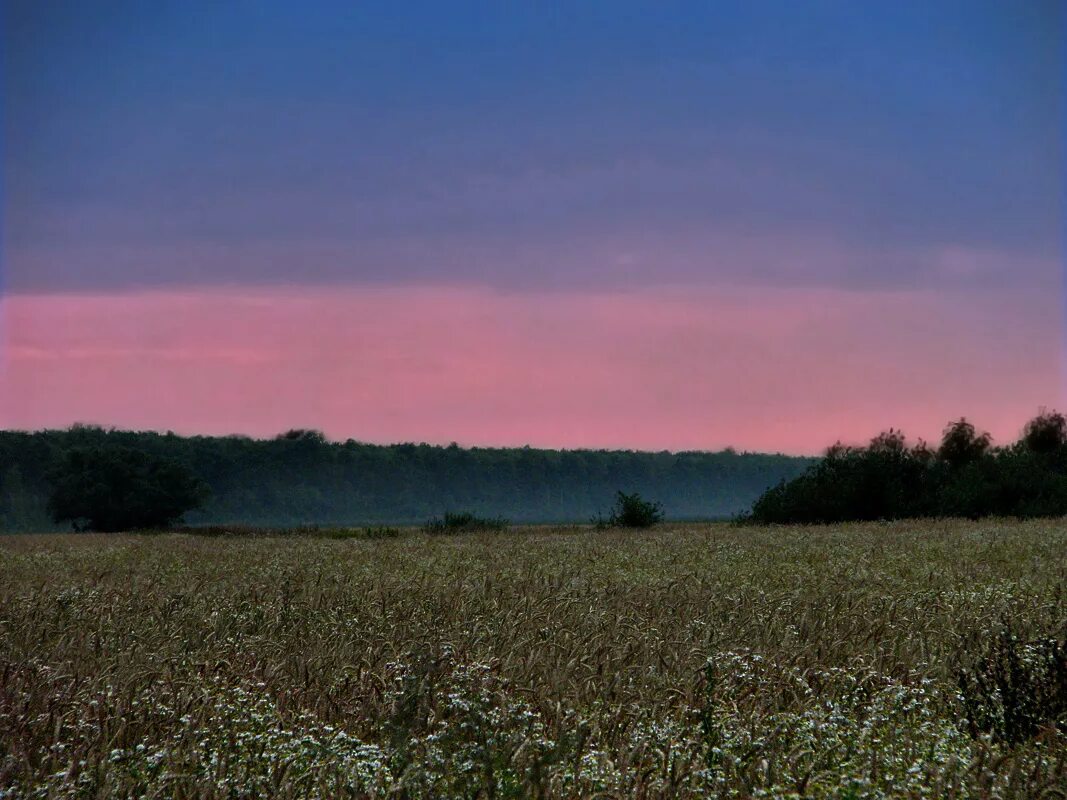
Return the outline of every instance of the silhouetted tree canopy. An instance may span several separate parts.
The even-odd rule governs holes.
[[[1026,517],[1067,515],[1067,419],[1054,412],[1040,415],[1026,424],[1020,441],[1008,447],[994,448],[988,433],[980,433],[965,418],[948,424],[936,454],[922,442],[909,448],[901,431],[891,430],[877,436],[865,447],[846,447],[839,443],[828,449],[825,458],[791,481],[783,481],[763,494],[754,505],[748,519],[760,523],[830,523],[846,521],[951,516],[978,518],[992,515]]]
[[[1041,414],[1028,422],[1024,430],[1022,441],[1029,450],[1035,453],[1050,454],[1062,449],[1067,443],[1067,418],[1062,414],[1055,412]]]
[[[55,522],[70,522],[76,530],[117,531],[166,527],[177,521],[188,511],[200,505],[206,493],[206,487],[189,469],[174,461],[126,447],[98,447],[70,449],[50,474],[53,489],[47,506]]]
[[[959,469],[980,460],[988,452],[991,445],[991,438],[989,434],[984,432],[979,434],[973,425],[964,417],[956,421],[948,424],[944,430],[942,441],[937,453],[938,457],[952,468]]]

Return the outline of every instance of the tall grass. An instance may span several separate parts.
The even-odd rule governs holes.
[[[1057,797],[1067,783],[1067,735],[1047,718],[1014,742],[974,724],[959,689],[958,666],[981,667],[1009,622],[1014,636],[1035,643],[1059,635],[1067,618],[1067,526],[1046,522],[922,522],[795,529],[664,525],[649,533],[524,530],[446,537],[410,532],[390,539],[91,535],[10,537],[0,545],[0,797],[706,797]]]

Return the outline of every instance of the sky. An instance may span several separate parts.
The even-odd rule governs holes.
[[[947,420],[965,415],[1006,442],[1041,408],[1063,399],[1063,164],[1064,10],[1062,2],[768,2],[412,3],[7,0],[3,6],[3,225],[0,246],[0,427],[39,428],[82,422],[193,433],[271,435],[293,427],[315,427],[338,439],[479,444],[816,452],[834,440],[861,441],[890,426],[934,440]]]

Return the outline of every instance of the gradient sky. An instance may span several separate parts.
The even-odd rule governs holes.
[[[7,0],[3,20],[3,293],[0,297],[0,426],[55,427],[81,421],[192,432],[268,435],[297,425],[364,440],[664,448],[742,448],[813,452],[836,439],[861,440],[890,425],[933,439],[947,419],[966,413],[1004,442],[1040,407],[1061,404],[1062,323],[1064,10],[1062,2],[412,3]]]

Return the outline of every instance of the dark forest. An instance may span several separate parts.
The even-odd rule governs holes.
[[[194,437],[78,426],[69,429],[34,432],[0,431],[0,531],[56,530],[47,508],[53,469],[74,449],[126,448],[172,460],[189,468],[209,489],[202,507],[185,515],[189,524],[228,523],[268,526],[312,524],[419,523],[448,510],[470,510],[519,522],[586,521],[611,505],[618,490],[637,492],[661,502],[669,519],[710,519],[730,517],[748,509],[767,488],[800,475],[815,460],[781,455],[723,452],[655,452],[513,448],[468,448],[419,444],[373,445],[354,441],[330,442],[318,431],[295,430],[266,441],[242,437]]]

